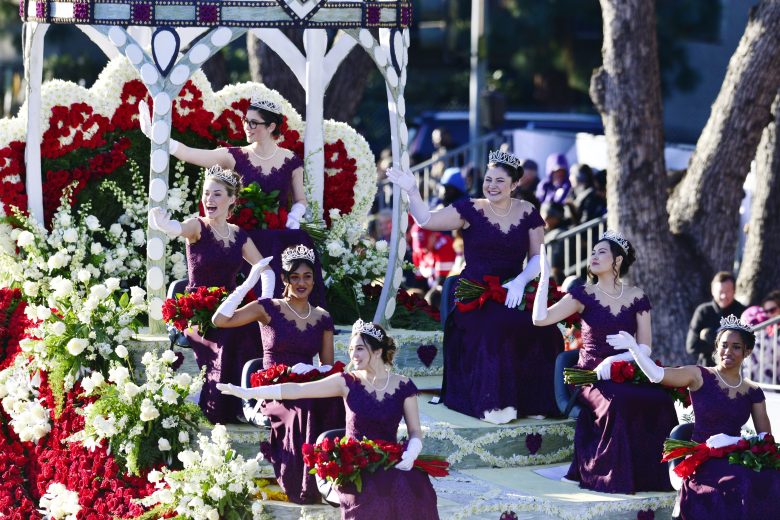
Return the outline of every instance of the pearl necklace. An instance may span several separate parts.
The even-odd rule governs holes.
[[[213,224],[212,222],[210,226],[215,235],[220,239],[224,241],[224,240],[228,240],[229,241],[231,234],[231,227],[228,223],[227,226],[227,232],[226,236],[221,235]]]
[[[368,379],[366,376],[366,382],[369,383],[372,388],[379,392],[385,392],[389,385],[390,376],[390,372],[386,370],[387,377],[386,382],[383,388],[381,389],[380,389],[375,386],[375,382],[377,378],[376,374],[373,382],[368,381]]]
[[[625,284],[621,283],[621,288],[620,292],[618,296],[614,296],[610,294],[600,287],[600,283],[599,285],[597,282],[596,287],[598,289],[604,294],[609,297],[613,299],[618,300],[623,296],[624,289],[624,285]]]
[[[487,201],[490,209],[492,213],[496,216],[500,218],[503,218],[507,216],[511,213],[513,202],[514,199],[510,199],[510,204],[508,210],[505,214],[502,215],[496,212],[493,208],[492,204],[489,199]]]
[[[275,156],[279,149],[279,147],[275,146],[274,150],[271,154],[271,155],[267,157],[263,157],[259,155],[251,148],[249,149],[250,153],[251,153],[261,161],[266,161],[271,159]]]
[[[735,389],[739,388],[742,384],[743,383],[743,379],[741,371],[740,370],[739,377],[739,383],[736,385],[731,385],[725,381],[725,379],[721,376],[720,372],[716,367],[715,372],[718,377],[723,384],[730,388]]]
[[[296,315],[299,319],[304,320],[308,319],[310,317],[312,310],[311,304],[307,301],[308,309],[308,313],[304,316],[302,316],[295,311],[291,306],[285,298],[284,302],[290,310],[292,312]]]

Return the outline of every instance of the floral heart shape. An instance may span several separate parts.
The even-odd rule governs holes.
[[[537,433],[531,433],[526,436],[525,443],[528,450],[531,455],[537,454],[542,445],[543,439],[541,434]]]
[[[436,346],[432,344],[426,344],[424,345],[420,345],[417,350],[418,357],[425,366],[429,368],[432,364],[438,352],[438,350]]]
[[[513,511],[504,511],[499,518],[499,520],[516,520],[518,519],[518,515]]]
[[[655,517],[654,512],[651,508],[647,510],[642,510],[638,511],[637,516],[637,520],[653,520]]]

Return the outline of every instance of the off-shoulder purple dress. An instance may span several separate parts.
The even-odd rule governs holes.
[[[338,488],[340,499],[342,520],[372,520],[379,519],[434,520],[439,519],[436,494],[427,474],[415,469],[403,471],[392,468],[362,475],[362,490],[359,494],[352,484]],[[344,401],[346,408],[346,435],[359,440],[364,437],[373,440],[397,441],[397,430],[403,414],[403,403],[406,398],[417,394],[418,390],[411,380],[401,381],[395,391],[385,394],[380,401],[375,392],[369,392],[355,375],[347,373],[343,375],[349,392]]]
[[[251,162],[247,153],[241,147],[232,147],[227,149],[235,161],[235,171],[241,175],[245,186],[255,181],[263,191],[269,193],[278,189],[279,193],[280,207],[290,208],[292,193],[292,172],[304,164],[298,156],[293,154],[285,160],[279,168],[273,168],[267,173]],[[246,231],[263,256],[272,256],[271,267],[277,275],[274,298],[282,297],[283,285],[281,279],[281,253],[288,247],[302,244],[316,250],[310,236],[304,230],[278,229],[255,229]],[[314,305],[323,306],[325,302],[325,289],[318,255],[315,254],[315,284],[309,299]],[[257,295],[261,294],[261,285],[259,282],[255,289]],[[243,273],[248,274],[250,267],[246,267]]]
[[[584,405],[576,425],[574,444],[574,458],[566,478],[579,481],[581,487],[602,492],[631,494],[641,491],[663,491],[672,490],[666,463],[660,463],[664,441],[677,423],[672,397],[658,385],[601,381],[583,388],[578,400]],[[649,299],[644,295],[625,306],[615,315],[590,292],[591,286],[571,288],[570,294],[585,306],[582,314],[582,345],[577,367],[592,370],[606,357],[626,352],[613,349],[606,341],[606,336],[623,330],[635,335],[637,328],[637,314],[651,310]]]
[[[680,517],[685,520],[745,520],[778,518],[777,500],[780,495],[780,473],[776,470],[765,470],[758,472],[744,466],[730,464],[726,458],[708,460],[700,465],[692,476],[684,481],[680,493]],[[719,433],[738,436],[742,427],[750,417],[752,405],[766,400],[761,389],[747,384],[737,389],[729,389],[720,384],[716,375],[706,367],[698,367],[702,374],[703,386],[690,394],[696,416],[692,441],[703,442],[712,435]]]
[[[301,448],[304,443],[315,443],[318,436],[324,431],[344,427],[345,415],[343,401],[339,398],[264,401],[261,407],[262,413],[271,420],[271,430],[269,441],[261,443],[261,451],[273,466],[279,483],[291,502],[302,504],[316,503],[321,500],[314,476],[308,474],[309,468],[304,465]],[[276,303],[268,299],[259,301],[272,320],[261,327],[264,369],[280,363],[290,366],[300,363],[312,364],[313,357],[321,351],[324,332],[333,331],[333,324],[329,315],[325,314],[315,323],[307,325],[302,331],[295,322],[287,318]]]
[[[213,423],[234,423],[241,414],[242,404],[238,398],[222,394],[216,388],[216,383],[228,383],[240,385],[242,369],[245,362],[260,355],[260,334],[257,322],[234,328],[211,328],[204,337],[192,331],[184,331],[200,368],[205,367],[205,383],[200,394],[199,405],[208,419]],[[235,234],[234,241],[227,246],[213,234],[212,228],[199,219],[201,227],[201,237],[196,243],[186,245],[188,268],[188,292],[198,287],[225,287],[229,293],[236,288],[236,276],[246,263],[242,256],[242,248],[247,239],[247,234],[239,228]]]
[[[446,406],[461,413],[479,418],[487,411],[509,407],[515,407],[519,416],[539,414],[551,416],[560,415],[555,402],[553,381],[555,358],[563,349],[563,336],[556,326],[535,327],[532,322],[530,309],[507,308],[504,303],[490,300],[482,307],[465,313],[455,308],[444,326],[444,371],[442,397]],[[529,230],[545,225],[535,207],[505,233],[495,224],[489,221],[482,210],[476,209],[471,199],[457,200],[453,205],[469,226],[463,233],[466,266],[460,277],[482,283],[485,275],[498,276],[502,283],[517,276],[522,270],[529,247]]]

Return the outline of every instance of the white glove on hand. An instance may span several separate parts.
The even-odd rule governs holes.
[[[271,261],[273,257],[269,256],[254,264],[250,272],[245,281],[230,294],[226,299],[215,311],[212,317],[212,323],[218,314],[222,315],[229,318],[233,316],[237,308],[245,298],[247,293],[256,285],[261,276],[264,271],[269,270],[267,266]]]
[[[411,438],[408,443],[406,448],[401,457],[401,461],[396,464],[395,468],[403,471],[407,471],[411,470],[415,461],[419,455],[422,449],[422,442],[417,438]]]
[[[514,308],[520,305],[523,299],[526,285],[540,273],[540,259],[539,255],[533,255],[529,260],[524,270],[516,277],[502,286],[507,289],[507,296],[505,300],[505,307]],[[544,300],[546,303],[546,290]],[[547,285],[550,282],[546,281]]]
[[[392,167],[386,171],[386,175],[389,181],[394,184],[399,186],[404,192],[410,193],[417,188],[417,181],[415,176],[407,169]]]
[[[417,185],[416,177],[408,170],[392,167],[387,170],[387,177],[392,183],[397,185],[407,194],[409,202],[409,211],[419,226],[423,227],[429,222],[431,215],[428,205],[421,197]]]
[[[295,203],[291,208],[287,218],[286,227],[288,229],[299,229],[301,220],[304,215],[306,210],[306,206],[301,203]]]
[[[149,106],[143,99],[139,103],[139,112],[138,117],[140,130],[147,138],[152,139],[152,125]],[[180,143],[173,139],[169,139],[169,153],[174,154]]]
[[[182,231],[181,223],[170,219],[166,211],[160,207],[154,207],[149,210],[148,215],[148,223],[150,228],[165,233],[170,237],[173,238],[181,235]]]
[[[215,387],[223,394],[237,397],[246,400],[250,399],[265,400],[282,400],[281,384],[276,385],[247,388],[230,384],[219,383]]]
[[[317,367],[321,374],[322,373],[326,373],[332,369],[332,366],[330,365],[322,365],[318,367]]]
[[[260,274],[260,279],[262,288],[260,297],[257,299],[269,299],[273,298],[275,288],[276,278],[276,273],[271,269],[270,268],[263,270]]]
[[[549,286],[549,280],[552,274],[552,269],[547,258],[546,249],[544,243],[540,247],[539,257],[540,273],[540,280],[537,291],[532,312],[532,319],[534,323],[541,322],[546,319],[548,311],[547,305]]]
[[[709,437],[705,442],[708,448],[721,448],[727,446],[733,445],[740,441],[743,438],[739,436],[732,436],[721,433],[719,433]]]
[[[609,345],[618,350],[628,349],[634,360],[651,382],[658,383],[663,380],[665,372],[662,366],[660,367],[649,357],[651,352],[650,347],[643,344],[638,344],[633,336],[625,331],[621,331],[616,335],[608,335],[606,339]],[[618,356],[625,356],[624,353]]]
[[[291,372],[295,374],[304,374],[313,370],[316,368],[312,365],[304,363],[298,363],[291,367]]]

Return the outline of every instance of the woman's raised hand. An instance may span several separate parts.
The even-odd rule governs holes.
[[[275,385],[247,388],[231,384],[217,383],[216,388],[223,394],[237,397],[246,400],[250,399],[267,400],[281,400],[281,385]]]
[[[152,124],[151,121],[150,110],[148,105],[144,99],[139,102],[139,111],[138,115],[139,125],[141,131],[147,138],[151,139]]]
[[[387,170],[386,174],[389,181],[397,185],[403,190],[408,193],[417,188],[417,184],[416,177],[407,169],[392,167]]]
[[[170,237],[174,237],[182,235],[182,225],[177,221],[171,220],[167,212],[160,207],[154,207],[149,210],[148,217],[148,222],[151,229],[166,233]]]

